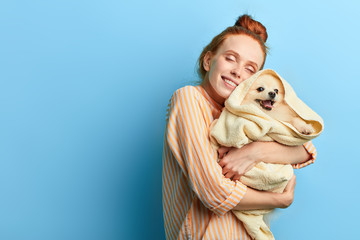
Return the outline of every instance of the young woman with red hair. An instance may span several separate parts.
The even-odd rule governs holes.
[[[266,28],[259,22],[246,15],[241,15],[234,26],[229,27],[213,39],[209,45],[205,47],[199,58],[199,74],[203,81],[199,86],[187,86],[179,89],[175,92],[170,100],[166,124],[163,158],[163,204],[166,239],[251,239],[241,223],[230,210],[234,209],[239,210],[285,208],[291,205],[293,200],[296,181],[294,176],[290,181],[283,193],[275,193],[258,191],[247,187],[239,181],[240,177],[260,161],[270,163],[293,164],[294,168],[300,168],[314,162],[316,155],[316,150],[310,141],[303,146],[291,147],[274,142],[253,142],[240,149],[223,147],[216,152],[211,146],[208,136],[209,127],[212,121],[219,117],[225,101],[238,84],[245,80],[264,67],[267,50],[265,43],[267,39]]]

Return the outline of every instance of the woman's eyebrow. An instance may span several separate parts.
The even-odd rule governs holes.
[[[233,54],[238,58],[240,58],[240,55],[236,52],[232,50],[228,50],[224,53],[229,53]]]
[[[241,58],[239,54],[235,51],[231,50],[227,50],[225,53],[229,54],[230,53],[235,55],[236,57],[236,58],[240,59]],[[257,63],[254,62],[250,60],[247,60],[247,63],[248,61],[251,65],[252,64],[256,66],[257,69],[258,67]]]

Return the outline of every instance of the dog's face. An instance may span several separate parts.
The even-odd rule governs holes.
[[[251,103],[255,104],[259,106],[265,110],[270,111],[283,101],[284,97],[284,89],[281,81],[271,76],[263,76],[255,81],[250,88],[242,103],[243,104],[247,104]]]

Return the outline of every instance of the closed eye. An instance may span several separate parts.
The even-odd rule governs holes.
[[[226,58],[226,60],[232,61],[236,61],[236,57],[232,55],[228,55],[224,58]]]
[[[247,69],[246,70],[250,72],[250,73],[254,73],[257,71],[253,68],[255,67],[249,66],[245,68]]]

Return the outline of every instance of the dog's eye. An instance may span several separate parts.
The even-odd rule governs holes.
[[[278,93],[278,89],[274,89],[274,91],[277,95]]]
[[[259,87],[258,89],[257,87],[257,91],[261,92],[265,90],[264,89],[263,87]]]

